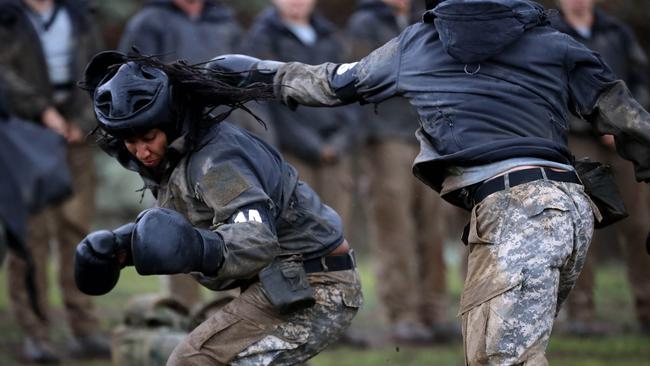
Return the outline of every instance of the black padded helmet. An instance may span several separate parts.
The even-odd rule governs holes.
[[[127,61],[126,55],[113,51],[101,52],[93,58],[86,68],[84,84],[92,96],[95,114],[102,129],[114,137],[121,138],[142,134],[153,128],[159,128],[165,132],[170,140],[178,136],[178,114],[174,106],[172,94],[172,89],[168,76],[160,69],[135,61]]]

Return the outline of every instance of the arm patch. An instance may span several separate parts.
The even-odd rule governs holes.
[[[225,163],[211,167],[200,181],[200,188],[206,200],[214,203],[221,207],[225,206],[247,190],[252,186],[242,174],[230,163]]]
[[[354,63],[340,64],[335,68],[333,73],[330,76],[330,84],[332,89],[338,98],[345,103],[349,103],[361,101],[361,97],[358,93],[356,85],[358,81],[357,69],[359,62]]]
[[[271,220],[268,207],[262,203],[255,203],[237,209],[230,217],[227,221],[227,224],[239,224],[251,222],[257,222],[262,224],[269,228],[275,235],[276,232],[275,223]]]

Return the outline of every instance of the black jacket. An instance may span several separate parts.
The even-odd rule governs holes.
[[[650,130],[648,116],[626,92],[625,87],[596,53],[547,24],[544,9],[535,2],[526,0],[494,0],[490,9],[477,11],[475,4],[482,5],[486,2],[469,2],[461,0],[447,0],[436,8],[437,17],[430,13],[425,16],[426,21],[409,27],[398,36],[357,63],[340,65],[329,63],[313,66],[289,62],[279,68],[274,82],[283,86],[277,93],[286,104],[323,105],[329,106],[350,103],[356,100],[378,103],[397,95],[406,97],[418,112],[422,124],[417,134],[421,150],[414,163],[414,174],[439,191],[450,167],[482,165],[520,157],[539,158],[561,163],[571,163],[572,157],[567,147],[568,114],[572,111],[592,121],[601,133],[616,133],[618,151],[624,157],[635,162],[637,180],[650,180]]]
[[[126,53],[131,52],[132,46],[137,46],[142,54],[157,55],[164,61],[173,61],[179,59],[184,59],[191,63],[195,63],[207,61],[221,54],[231,53],[238,49],[241,35],[241,29],[235,18],[234,13],[230,8],[216,1],[206,1],[204,10],[198,19],[192,19],[169,0],[152,0],[147,3],[128,23],[119,45],[119,51]]]
[[[349,20],[347,26],[347,35],[352,44],[354,59],[359,59],[399,35],[402,30],[390,6],[379,0],[363,0]],[[371,142],[392,139],[397,139],[415,144],[417,141],[414,134],[418,126],[418,119],[416,110],[409,104],[408,100],[401,98],[393,98],[377,105],[369,105],[364,107],[364,114],[363,122],[364,136]]]
[[[276,129],[279,143],[281,149],[311,163],[319,163],[322,149],[328,145],[334,147],[340,154],[344,154],[354,143],[357,130],[355,108],[345,107],[327,110],[323,109],[303,107],[293,111],[278,103],[273,103],[270,107],[272,123]],[[314,45],[303,44],[282,21],[276,9],[270,7],[256,19],[244,41],[244,52],[264,59],[273,59],[283,61],[296,61],[312,64],[317,64],[330,60],[342,61],[344,56],[343,46],[336,34],[334,26],[320,15],[314,13],[311,23],[318,37]]]

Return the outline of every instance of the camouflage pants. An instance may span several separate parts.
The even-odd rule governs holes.
[[[555,316],[560,306],[575,283],[585,260],[593,231],[594,212],[590,200],[580,185],[539,180],[492,194],[473,208],[470,224],[468,272],[460,304],[466,361],[466,365],[547,365],[545,353]]]
[[[268,301],[263,293],[259,282],[252,285],[238,297],[198,326],[174,351],[167,362],[167,366],[220,365],[254,366],[263,365],[297,365],[302,364],[320,352],[339,337],[350,324],[362,302],[361,288],[358,275],[355,270],[346,271],[309,274],[309,280],[315,292],[316,304],[309,308],[289,314],[279,314]]]

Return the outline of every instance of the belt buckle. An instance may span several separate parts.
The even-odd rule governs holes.
[[[329,270],[329,269],[326,263],[326,256],[322,256],[320,259],[320,262],[324,272],[328,272]]]
[[[350,259],[351,259],[353,266],[354,269],[355,267],[356,269],[357,265],[355,254],[353,249],[350,249],[347,254]]]

